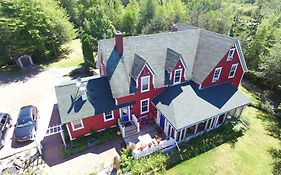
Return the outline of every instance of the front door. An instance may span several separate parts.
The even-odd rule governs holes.
[[[120,110],[120,115],[124,121],[130,121],[130,106],[126,106],[128,107],[122,107]]]
[[[160,127],[164,132],[165,126],[165,119],[162,114],[160,117]]]

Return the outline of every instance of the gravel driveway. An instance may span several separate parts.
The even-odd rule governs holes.
[[[25,76],[19,76],[0,74],[0,111],[8,113],[12,116],[14,123],[16,121],[18,113],[20,107],[31,104],[38,107],[40,117],[39,122],[37,138],[41,141],[50,123],[50,119],[56,108],[56,104],[57,102],[55,94],[54,86],[71,79],[65,75],[75,68],[55,68],[41,69],[40,67],[36,67],[27,71]],[[69,158],[65,159],[59,156],[60,149],[62,148],[62,143],[59,135],[53,135],[44,139],[43,143],[46,161],[46,165],[43,170],[43,174],[60,174],[65,175],[88,174],[99,171],[104,167],[108,167],[112,162],[114,156],[119,156],[118,152],[120,152],[120,146],[123,141],[121,138],[86,150]],[[36,147],[35,141],[22,144],[19,144],[11,140],[15,127],[9,128],[5,147],[0,152],[0,159],[17,153],[29,149]]]
[[[20,107],[27,105],[34,105],[38,107],[40,117],[39,122],[38,132],[37,136],[40,140],[46,131],[49,122],[53,107],[53,105],[57,103],[54,88],[54,86],[59,84],[62,82],[71,79],[68,77],[63,75],[67,74],[74,68],[53,68],[43,69],[39,67],[34,67],[34,68],[26,70],[23,75],[17,76],[13,75],[1,74],[0,77],[0,111],[3,112],[9,113],[12,117],[14,124],[16,121],[17,117]],[[8,130],[8,134],[6,139],[6,143],[4,147],[0,152],[0,159],[16,153],[36,146],[35,141],[20,144],[15,142],[11,140],[14,130],[14,126]]]

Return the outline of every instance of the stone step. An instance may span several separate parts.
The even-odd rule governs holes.
[[[125,131],[125,137],[129,137],[134,135],[138,133],[136,128],[134,129]]]

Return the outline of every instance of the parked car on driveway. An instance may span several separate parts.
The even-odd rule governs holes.
[[[12,125],[12,120],[10,115],[9,114],[0,112],[0,149],[4,147],[5,143],[6,135],[7,137],[8,127],[9,129]]]
[[[37,107],[30,105],[29,106],[25,106],[21,108],[20,109],[15,127],[15,131],[14,136],[15,136],[15,140],[19,142],[22,142],[30,140],[34,140],[36,135],[38,120],[39,116]]]

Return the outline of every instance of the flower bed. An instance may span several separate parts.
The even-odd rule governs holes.
[[[108,140],[113,140],[117,138],[118,136],[118,129],[116,126],[115,128],[111,128],[106,130],[102,132],[97,132],[95,131],[91,132],[91,134],[87,136],[83,136],[76,139],[72,141],[61,151],[61,155],[64,156],[70,156],[78,152],[83,151],[94,146],[99,145],[103,143]]]

